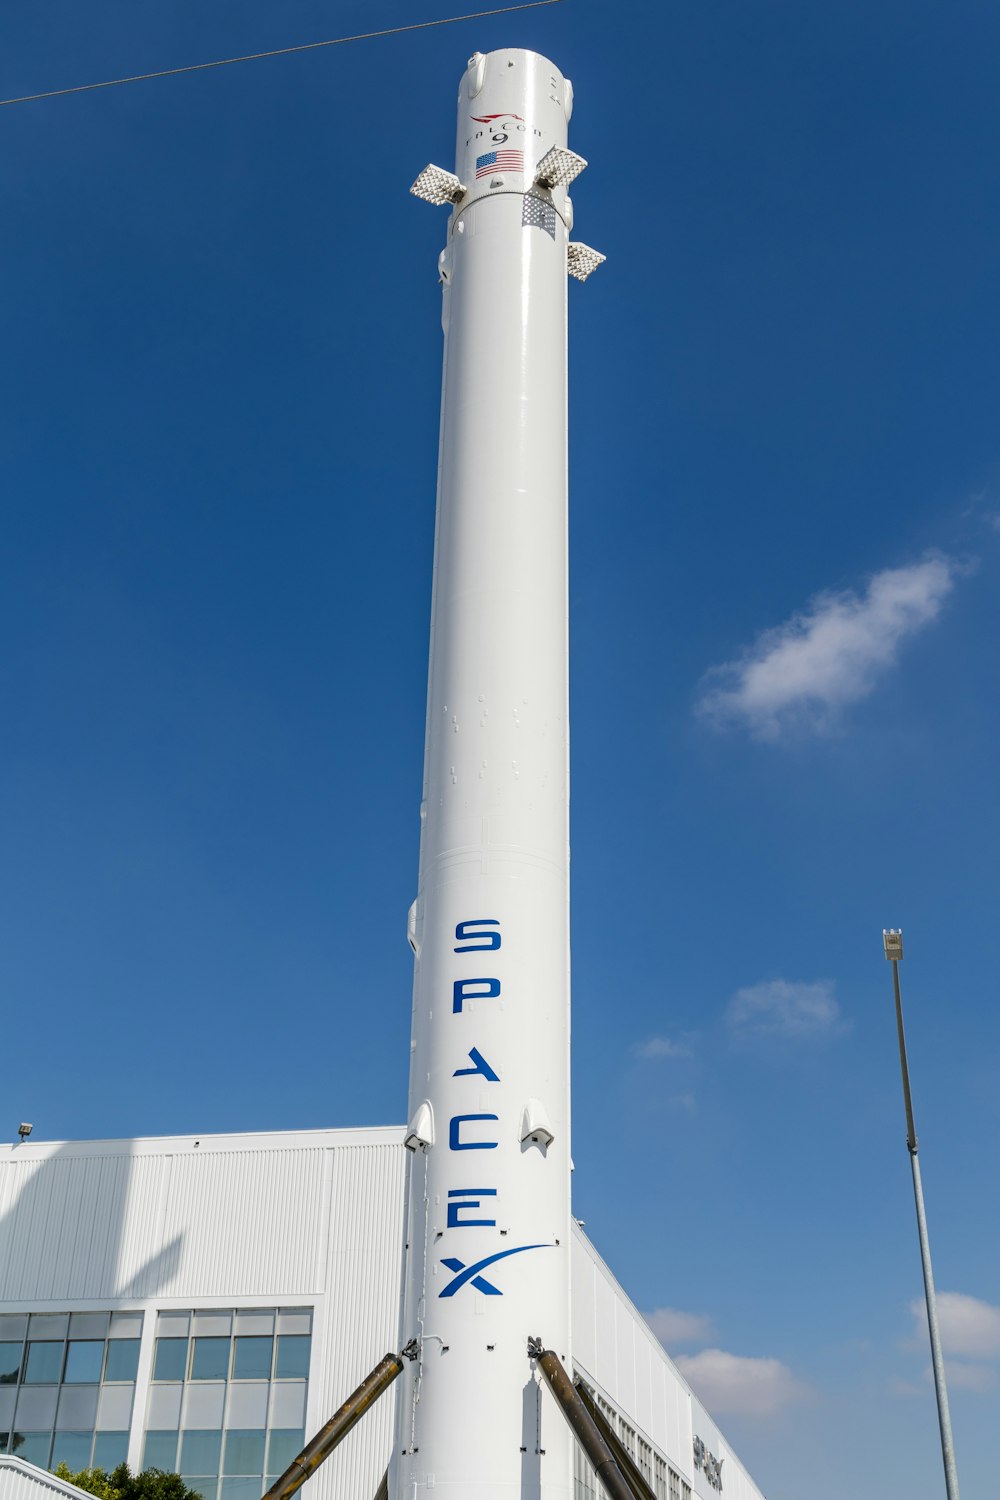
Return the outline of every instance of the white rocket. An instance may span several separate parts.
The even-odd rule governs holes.
[[[421,1351],[402,1382],[389,1494],[396,1500],[499,1500],[568,1500],[572,1490],[571,1435],[551,1399],[543,1402],[526,1346],[532,1334],[570,1361],[570,1222],[566,277],[584,279],[604,257],[568,241],[573,212],[565,187],[587,163],[566,149],[572,86],[547,59],[520,49],[473,56],[459,90],[456,173],[426,167],[412,191],[433,203],[453,205],[440,262],[445,344],[419,882],[408,925],[415,960],[408,1144],[411,1161],[402,1329]]]

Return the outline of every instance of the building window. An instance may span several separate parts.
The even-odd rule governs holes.
[[[142,1466],[176,1470],[204,1500],[257,1500],[302,1450],[311,1344],[312,1315],[309,1309],[166,1310],[158,1315]]]
[[[681,1480],[681,1500],[691,1500],[691,1487],[685,1482]]]
[[[126,1458],[142,1325],[142,1313],[106,1312],[0,1315],[0,1451],[15,1454],[45,1469],[66,1462],[74,1471],[93,1466],[111,1469]]]

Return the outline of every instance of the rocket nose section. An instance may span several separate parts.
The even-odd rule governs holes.
[[[524,192],[532,185],[538,164],[552,148],[565,149],[567,125],[572,109],[572,87],[554,64],[539,54],[521,49],[505,49],[487,54],[477,53],[471,58],[459,88],[456,151],[456,175],[468,186],[471,197],[484,196],[496,190]]]

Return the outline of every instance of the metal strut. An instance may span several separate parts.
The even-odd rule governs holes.
[[[579,1379],[575,1383],[575,1388],[616,1460],[635,1496],[635,1500],[657,1500],[655,1495],[639,1469],[587,1389]]]
[[[418,1352],[416,1341],[412,1339],[399,1354],[387,1354],[306,1446],[265,1494],[262,1500],[288,1500],[312,1475],[395,1380],[404,1368],[404,1359],[415,1359]]]
[[[535,1360],[566,1419],[611,1500],[636,1500],[636,1496],[558,1356],[554,1351],[544,1349],[541,1339],[528,1339],[528,1353]]]

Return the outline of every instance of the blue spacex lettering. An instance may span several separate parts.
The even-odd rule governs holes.
[[[484,1058],[477,1048],[472,1047],[468,1055],[474,1066],[467,1068],[461,1068],[454,1070],[453,1077],[479,1075],[491,1082],[499,1082],[499,1076],[496,1072]]]
[[[538,1248],[552,1248],[541,1243],[506,1250],[484,1258],[469,1267],[455,1257],[443,1258],[442,1263],[450,1270],[457,1273],[438,1295],[441,1298],[454,1296],[464,1284],[470,1283],[477,1290],[487,1295],[502,1295],[502,1291],[480,1274],[485,1268],[507,1257]]]
[[[458,922],[454,934],[464,945],[455,947],[453,952],[460,953],[479,951],[495,951],[501,948],[501,933],[479,931],[475,930],[500,926],[498,919],[476,919]]]

